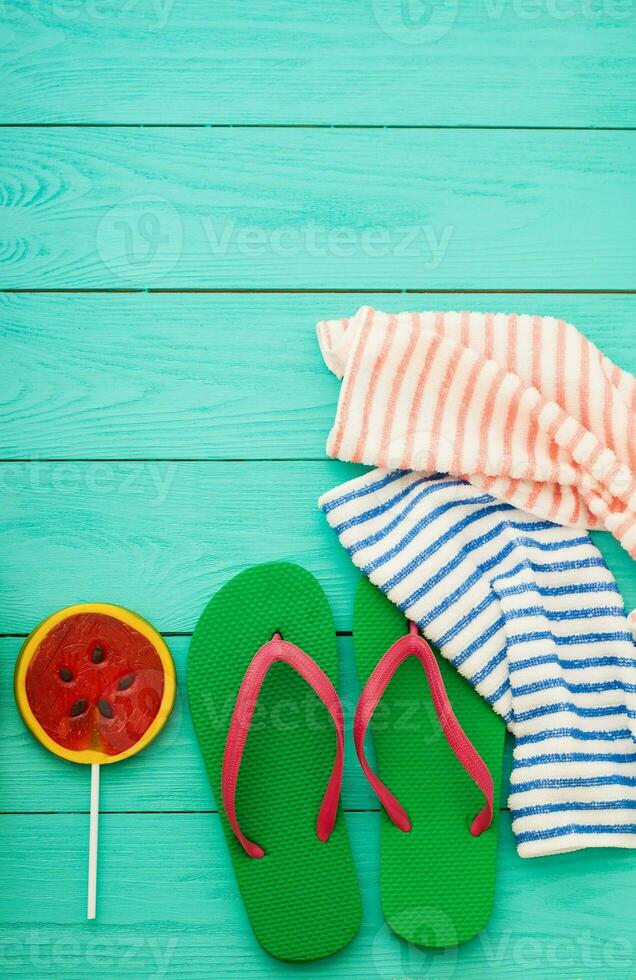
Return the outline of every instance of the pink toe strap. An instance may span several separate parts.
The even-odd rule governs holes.
[[[368,725],[389,682],[403,661],[410,656],[416,656],[424,668],[430,688],[434,707],[446,738],[457,759],[482,792],[486,801],[485,805],[472,821],[470,831],[476,837],[491,826],[493,815],[494,787],[492,777],[486,765],[462,729],[452,709],[435,656],[425,639],[419,635],[416,624],[409,623],[410,632],[396,641],[383,656],[367,680],[357,706],[354,719],[354,742],[362,768],[377,796],[393,823],[403,831],[411,830],[411,821],[401,804],[372,770],[369,765],[364,752],[364,741]]]
[[[242,757],[260,691],[266,675],[272,665],[278,661],[286,662],[304,679],[320,698],[333,720],[336,732],[336,756],[317,818],[316,830],[318,838],[323,842],[329,839],[335,824],[342,782],[344,751],[344,727],[342,711],[338,695],[329,678],[310,656],[292,643],[284,641],[277,632],[272,639],[266,643],[256,652],[245,673],[236,700],[227,735],[222,765],[222,796],[225,813],[235,835],[248,855],[254,858],[262,858],[266,854],[258,844],[247,839],[240,829],[236,814],[236,789]]]

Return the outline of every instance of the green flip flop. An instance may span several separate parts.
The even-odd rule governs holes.
[[[386,808],[381,816],[381,898],[385,920],[398,936],[421,947],[447,947],[465,942],[480,932],[491,914],[494,898],[499,807],[505,724],[447,661],[411,635],[404,615],[367,579],[361,581],[356,594],[353,627],[356,664],[362,688],[382,660],[366,692],[372,697],[360,716],[365,691],[354,724],[354,735],[365,770]],[[476,814],[485,812],[483,792],[458,760],[463,751],[490,786],[492,823],[484,818],[478,836],[472,835],[477,827]],[[364,729],[378,704],[370,724],[378,769],[375,777],[361,751]],[[403,636],[403,654],[389,662],[383,656]],[[451,715],[453,721],[451,738],[459,752],[455,755],[441,727]],[[446,708],[434,705],[435,679],[430,676],[436,674],[441,702],[447,695]],[[404,645],[412,639],[411,648],[425,650],[419,661]]]
[[[188,656],[188,691],[193,722],[219,812],[242,898],[258,941],[272,956],[289,961],[308,961],[331,955],[346,945],[358,931],[361,917],[360,895],[342,810],[338,805],[341,778],[342,716],[337,696],[338,664],[335,629],[326,597],[315,578],[297,565],[271,562],[242,572],[221,588],[206,607],[196,627]]]

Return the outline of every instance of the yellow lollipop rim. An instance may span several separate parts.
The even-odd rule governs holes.
[[[176,689],[176,680],[174,662],[165,641],[152,625],[132,611],[120,606],[106,603],[83,603],[64,608],[43,620],[29,636],[21,648],[16,664],[14,679],[15,698],[21,715],[27,727],[37,740],[52,753],[69,761],[85,764],[108,764],[120,761],[139,752],[153,740],[166,723],[174,704]],[[98,613],[115,618],[134,629],[150,641],[160,658],[164,673],[164,689],[158,712],[146,731],[134,745],[119,754],[112,755],[92,749],[76,750],[67,749],[53,740],[43,728],[33,713],[26,694],[26,675],[30,662],[46,635],[61,622],[69,617],[81,613]]]

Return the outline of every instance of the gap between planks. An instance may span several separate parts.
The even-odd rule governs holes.
[[[39,128],[60,129],[77,128],[84,129],[97,128],[120,129],[270,129],[351,130],[443,130],[513,131],[600,132],[635,132],[636,127],[626,126],[587,126],[525,125],[451,124],[407,124],[374,123],[369,124],[333,123],[194,123],[183,122],[145,123],[139,122],[129,123],[87,122],[76,121],[63,123],[47,122],[31,122],[27,123],[11,122],[0,123],[0,128]]]
[[[611,289],[537,288],[354,288],[296,288],[274,287],[197,288],[193,287],[171,288],[150,287],[146,288],[84,288],[80,287],[34,288],[23,287],[17,288],[0,288],[0,294],[83,294],[92,295],[164,294],[257,295],[378,295],[382,294],[399,295],[425,295],[430,294],[453,295],[478,295],[487,294],[510,295],[636,295],[636,289],[631,288]]]

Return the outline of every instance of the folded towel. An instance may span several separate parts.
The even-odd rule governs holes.
[[[364,306],[353,318],[319,322],[318,337],[326,364],[343,381],[335,423],[326,446],[331,457],[393,469],[448,473],[465,478],[475,486],[532,514],[567,526],[609,530],[636,558],[636,379],[612,363],[572,326],[556,318],[478,313],[405,313],[389,315]]]
[[[564,528],[519,510],[454,477],[374,470],[324,494],[319,504],[356,566],[438,645],[442,653],[505,720],[515,739],[509,801],[520,856],[531,857],[596,846],[636,847],[636,655],[631,626],[613,576],[586,532]]]

